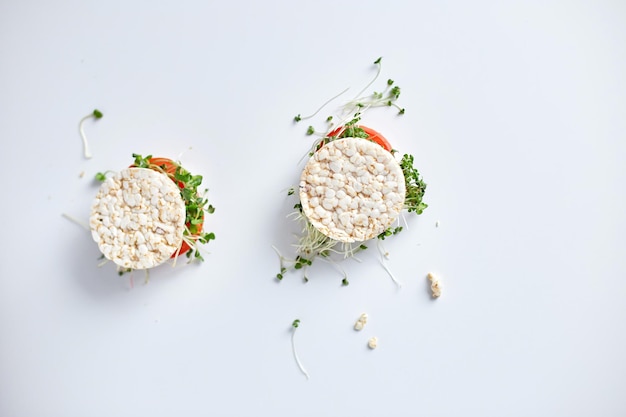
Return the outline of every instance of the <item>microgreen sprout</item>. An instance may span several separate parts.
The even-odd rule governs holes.
[[[300,325],[300,321],[301,320],[297,319],[292,322],[292,333],[291,335],[292,349],[295,360],[301,372],[305,375],[307,379],[309,379],[309,375],[308,373],[303,366],[298,356],[295,341],[295,335],[296,331]]]
[[[380,240],[385,240],[385,238],[400,233],[403,229],[402,225],[394,228],[389,228],[384,231],[376,237]]]
[[[84,123],[87,119],[94,118],[97,120],[103,118],[103,113],[97,109],[94,109],[93,112],[85,116],[80,120],[79,125],[79,130],[83,143],[84,153],[84,157],[89,160],[92,156],[89,148],[87,139],[84,130]]]
[[[113,173],[113,171],[108,170],[104,172],[99,172],[95,174],[94,179],[98,182],[103,182],[107,179],[107,175]]]
[[[324,107],[334,100],[342,95],[350,89],[348,88],[347,88],[342,91],[329,99],[319,107],[316,111],[309,115],[304,117],[299,114],[298,115],[294,117],[294,121],[297,122],[315,117]]]
[[[127,273],[132,273],[133,271],[133,269],[129,268],[118,267],[118,269],[117,271],[119,276],[122,276]]]

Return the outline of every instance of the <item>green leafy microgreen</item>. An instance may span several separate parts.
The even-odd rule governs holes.
[[[399,233],[404,229],[400,226],[393,228],[389,228],[384,231],[377,236],[377,238],[381,240],[385,240],[385,238]]]
[[[414,157],[411,155],[405,154],[400,163],[405,179],[406,190],[405,207],[409,212],[414,212],[417,214],[422,214],[423,210],[429,206],[422,201],[427,185],[420,176],[418,171],[414,166]]]
[[[292,335],[291,337],[292,349],[295,360],[301,372],[305,375],[308,380],[309,376],[303,365],[299,358],[296,347],[295,340],[295,335],[296,331],[300,325],[300,321],[301,320],[297,319],[292,322]]]
[[[90,159],[92,156],[84,129],[84,125],[85,121],[93,117],[97,120],[103,118],[103,114],[99,109],[94,109],[92,112],[81,118],[79,125],[79,131],[83,143],[83,147],[84,155],[85,159]]]

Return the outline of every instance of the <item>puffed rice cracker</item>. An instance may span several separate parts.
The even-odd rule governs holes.
[[[92,237],[105,257],[123,268],[138,269],[152,268],[168,260],[181,246],[185,227],[185,204],[178,187],[167,175],[147,168],[127,168],[104,181],[97,194],[91,209],[90,226]]]
[[[341,242],[355,242],[368,240],[377,236],[392,225],[403,209],[406,191],[404,175],[400,166],[392,154],[374,142],[359,138],[344,138],[327,143],[310,158],[302,173],[300,181],[300,198],[303,211],[313,226],[326,236]]]

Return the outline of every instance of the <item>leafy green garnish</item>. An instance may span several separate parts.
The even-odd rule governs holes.
[[[422,214],[423,210],[429,206],[422,201],[427,185],[420,176],[418,171],[414,166],[414,157],[411,155],[405,154],[400,163],[405,179],[406,190],[405,207],[410,212],[414,212],[417,214]]]
[[[369,136],[361,127],[356,124],[361,120],[360,113],[356,113],[353,118],[345,124],[345,128],[339,136],[339,138],[353,137],[358,138],[362,138],[367,139]]]
[[[389,228],[387,229],[377,236],[377,238],[381,240],[385,240],[385,238],[400,233],[403,229],[403,227],[399,226],[394,228]]]

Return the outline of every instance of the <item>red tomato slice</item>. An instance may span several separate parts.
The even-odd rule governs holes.
[[[362,129],[369,137],[366,139],[373,141],[378,144],[386,150],[391,152],[392,148],[391,144],[387,140],[385,137],[376,131],[368,127],[361,125],[357,126]],[[343,127],[343,125],[328,134],[327,136],[337,136]]]

